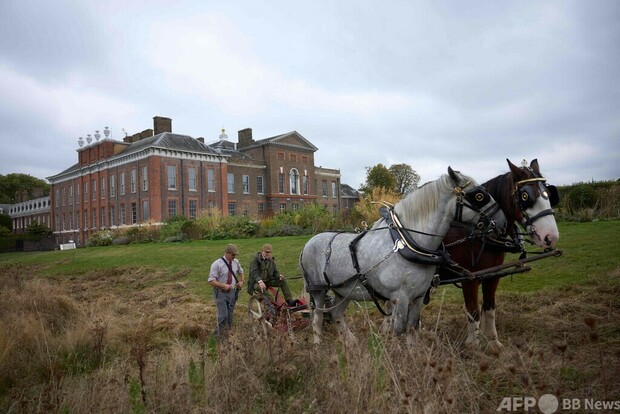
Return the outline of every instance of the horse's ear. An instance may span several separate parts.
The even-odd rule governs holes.
[[[540,174],[539,165],[537,159],[535,159],[531,161],[530,166],[531,169],[538,174]]]
[[[510,169],[513,174],[514,179],[515,177],[515,182],[518,181],[518,177],[519,177],[521,172],[519,168],[515,165],[508,159],[506,159],[507,162]]]
[[[459,183],[459,178],[456,172],[449,166],[448,169],[448,173],[451,179],[458,185]]]

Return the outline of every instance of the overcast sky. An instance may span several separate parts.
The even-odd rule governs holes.
[[[357,188],[366,180],[366,167],[407,163],[420,174],[422,182],[434,180],[451,165],[481,182],[508,171],[506,157],[519,166],[521,160],[537,158],[548,181],[560,185],[620,178],[620,0],[548,1],[384,1],[350,0],[97,1],[1,0],[0,5],[0,174],[25,173],[42,179],[58,173],[77,162],[78,137],[109,127],[115,140],[151,127],[153,115],[171,117],[173,132],[216,141],[222,127],[235,143],[238,130],[250,127],[256,140],[295,130],[319,148],[315,156],[316,165],[340,169],[343,182]]]

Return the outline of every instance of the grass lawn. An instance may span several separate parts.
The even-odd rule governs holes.
[[[42,275],[72,277],[79,277],[94,271],[132,267],[139,267],[146,271],[158,269],[174,275],[181,273],[185,274],[191,290],[200,295],[210,294],[206,280],[211,263],[222,255],[227,242],[236,243],[240,251],[239,259],[247,273],[251,257],[260,250],[263,243],[272,243],[279,270],[289,278],[293,292],[301,291],[302,285],[298,263],[299,254],[310,236],[293,236],[256,239],[244,239],[225,241],[197,241],[169,244],[162,243],[86,248],[62,251],[0,254],[0,266],[10,264],[37,265]],[[532,271],[505,278],[500,285],[501,292],[526,292],[555,288],[560,286],[586,283],[592,278],[607,274],[620,265],[620,221],[600,221],[585,223],[560,222],[560,240],[557,247],[565,252],[562,257],[552,257],[531,263]],[[447,285],[446,300],[460,300],[460,291]],[[509,255],[507,261],[516,260],[517,255]]]
[[[413,348],[399,336],[377,335],[383,318],[371,302],[351,305],[346,322],[359,340],[356,346],[342,346],[335,324],[325,324],[322,347],[311,344],[312,331],[306,324],[292,335],[275,330],[264,333],[247,314],[247,292],[240,296],[241,305],[235,311],[235,327],[228,342],[219,343],[209,334],[215,323],[215,308],[206,279],[211,263],[222,255],[227,241],[198,241],[174,244],[142,244],[35,253],[0,253],[0,412],[13,412],[211,412],[496,412],[504,397],[554,395],[567,399],[620,401],[620,328],[620,221],[560,224],[562,257],[552,257],[531,263],[532,271],[503,279],[498,294],[498,331],[503,347],[466,348],[467,327],[460,290],[450,285],[438,289],[422,312],[422,329]],[[229,241],[238,244],[241,264],[247,269],[251,258],[265,242],[272,243],[280,270],[289,278],[293,292],[299,292],[304,284],[299,277],[298,256],[309,236]]]

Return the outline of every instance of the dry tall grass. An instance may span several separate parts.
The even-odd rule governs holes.
[[[591,286],[534,294],[501,294],[500,333],[504,348],[471,351],[464,348],[465,319],[461,304],[444,302],[439,293],[423,311],[424,327],[414,348],[407,347],[403,338],[377,334],[381,319],[372,307],[360,306],[350,313],[350,327],[359,340],[357,347],[344,348],[332,326],[327,326],[322,347],[311,345],[309,328],[296,332],[293,337],[275,332],[265,338],[246,317],[244,305],[238,305],[236,326],[227,342],[217,343],[209,335],[215,321],[212,300],[188,294],[181,275],[152,274],[140,268],[127,268],[81,276],[49,279],[38,278],[36,268],[13,266],[0,269],[0,409],[6,413],[39,412],[97,413],[102,412],[210,413],[233,412],[374,412],[414,413],[494,412],[504,396],[539,396],[550,393],[562,398],[620,399],[620,335],[618,328],[620,297],[618,286],[592,281]],[[618,268],[611,278],[620,276]]]

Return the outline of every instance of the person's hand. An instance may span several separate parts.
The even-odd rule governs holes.
[[[234,285],[230,284],[225,285],[227,286],[227,292],[231,292],[233,290],[233,286]]]
[[[265,292],[264,291],[266,287],[266,286],[263,280],[259,280],[258,282],[259,288],[261,292]]]
[[[283,274],[280,274],[279,280],[284,280],[284,278],[285,278]]]
[[[242,280],[240,281],[238,281],[237,286],[238,289],[241,289],[243,285],[244,281]]]

